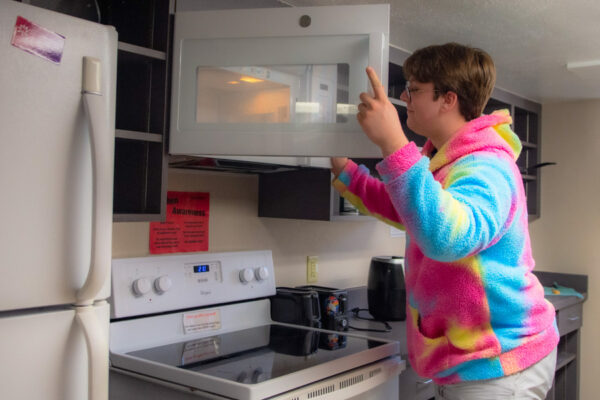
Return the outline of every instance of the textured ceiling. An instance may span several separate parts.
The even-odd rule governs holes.
[[[600,1],[596,0],[395,0],[387,1],[361,0],[279,0],[290,5],[299,6],[390,3],[391,7],[390,43],[409,51],[413,51],[423,46],[454,41],[482,48],[490,53],[495,61],[498,72],[497,83],[498,87],[536,101],[545,102],[600,98]],[[597,61],[597,65],[568,70],[567,63]]]

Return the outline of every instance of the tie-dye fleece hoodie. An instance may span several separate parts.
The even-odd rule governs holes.
[[[543,288],[532,272],[534,261],[531,251],[526,201],[521,175],[515,162],[521,150],[521,143],[509,126],[511,118],[505,109],[470,121],[429,159],[434,148],[429,140],[422,149],[423,156],[412,142],[380,162],[377,167],[383,182],[370,176],[367,168],[349,161],[333,184],[340,193],[364,213],[406,230],[405,274],[407,293],[407,340],[410,364],[419,375],[432,378],[438,385],[502,377],[525,369],[548,355],[559,341],[553,306],[545,300]]]

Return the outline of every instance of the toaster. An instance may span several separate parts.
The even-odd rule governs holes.
[[[319,297],[316,291],[285,287],[277,287],[275,295],[270,298],[271,319],[274,321],[293,324],[302,325],[318,328],[321,328],[321,315],[319,303]]]
[[[321,286],[310,285],[306,286],[300,286],[295,289],[298,289],[317,292],[320,306],[321,322],[323,329],[339,331],[344,331],[348,330],[347,304],[348,303],[347,296],[347,290]]]

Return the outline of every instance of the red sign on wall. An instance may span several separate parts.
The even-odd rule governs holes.
[[[180,192],[168,191],[167,196],[167,209],[165,222],[150,222],[150,229],[149,248],[151,254],[182,252],[208,251],[209,227],[209,193],[193,192]]]

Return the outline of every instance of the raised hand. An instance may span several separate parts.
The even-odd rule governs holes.
[[[361,102],[358,106],[358,110],[357,119],[363,130],[370,140],[380,148],[384,157],[393,153],[408,143],[408,141],[402,129],[396,109],[389,100],[381,83],[375,71],[369,66],[366,71],[373,90],[374,96],[364,92],[360,94],[360,98]]]

